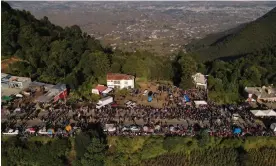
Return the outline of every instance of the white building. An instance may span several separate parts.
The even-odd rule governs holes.
[[[196,83],[196,87],[199,88],[204,87],[202,88],[207,89],[207,80],[205,76],[206,75],[204,75],[200,73],[197,73],[191,77],[193,78],[195,85]]]
[[[107,86],[111,88],[116,88],[121,89],[125,88],[129,89],[130,88],[134,88],[134,76],[129,75],[125,74],[113,73],[108,73],[107,76]]]

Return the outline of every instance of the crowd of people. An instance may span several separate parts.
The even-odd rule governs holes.
[[[120,106],[113,107],[108,105],[97,110],[94,104],[79,105],[69,104],[64,101],[52,104],[31,103],[26,103],[22,104],[21,99],[17,99],[11,103],[1,106],[6,116],[6,121],[5,126],[1,129],[16,128],[20,128],[22,132],[29,128],[35,128],[36,133],[41,130],[51,129],[55,131],[63,131],[55,133],[63,133],[67,136],[70,131],[64,129],[69,126],[73,129],[86,129],[89,123],[100,123],[107,134],[114,135],[134,135],[161,134],[180,135],[184,136],[188,135],[192,136],[203,130],[214,136],[227,137],[235,135],[275,135],[275,133],[264,126],[256,123],[254,115],[250,111],[250,106],[246,104],[234,105],[217,105],[211,102],[207,104],[196,107],[192,101],[206,98],[206,91],[202,90],[192,90],[182,91],[174,87],[168,89],[164,88],[158,89],[157,93],[154,93],[156,97],[165,91],[168,95],[165,103],[162,108],[156,108],[138,104],[132,107]],[[239,114],[239,119],[234,120],[232,116],[236,114]],[[184,95],[188,96],[189,101],[182,100]],[[234,130],[239,128],[240,132],[235,133]]]

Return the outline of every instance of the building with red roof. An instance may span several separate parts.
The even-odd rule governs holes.
[[[111,88],[116,88],[121,89],[125,88],[129,89],[130,88],[134,88],[134,76],[125,74],[115,73],[108,73],[107,76],[107,86]]]
[[[103,91],[107,89],[109,87],[107,87],[103,85],[99,85],[101,84],[97,85],[94,89],[93,87],[92,92],[93,94],[97,94],[100,95]]]

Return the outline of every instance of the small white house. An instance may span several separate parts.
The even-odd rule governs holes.
[[[92,94],[96,94],[99,95],[104,91],[108,88],[107,87],[103,85],[96,85],[98,86],[92,89]]]
[[[207,80],[205,76],[206,75],[204,75],[200,73],[196,73],[196,74],[192,76],[192,77],[194,81],[194,83],[195,83],[197,88],[204,87],[202,88],[207,89]]]
[[[113,73],[108,73],[107,76],[107,86],[110,88],[115,88],[119,89],[128,88],[126,89],[134,88],[134,76],[129,75],[125,74]]]

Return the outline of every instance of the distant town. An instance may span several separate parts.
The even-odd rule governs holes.
[[[141,4],[134,2],[81,2],[38,2],[34,3],[28,2],[11,2],[11,6],[15,8],[29,10],[38,18],[46,16],[54,23],[63,26],[79,25],[84,31],[98,39],[106,46],[111,46],[114,50],[119,49],[126,51],[146,50],[154,53],[157,55],[165,55],[183,50],[185,53],[185,45],[193,40],[202,38],[209,34],[224,31],[235,27],[238,25],[252,21],[263,15],[275,6],[275,2],[253,2],[249,4],[242,2],[175,2],[171,3],[165,2],[146,2]]]

